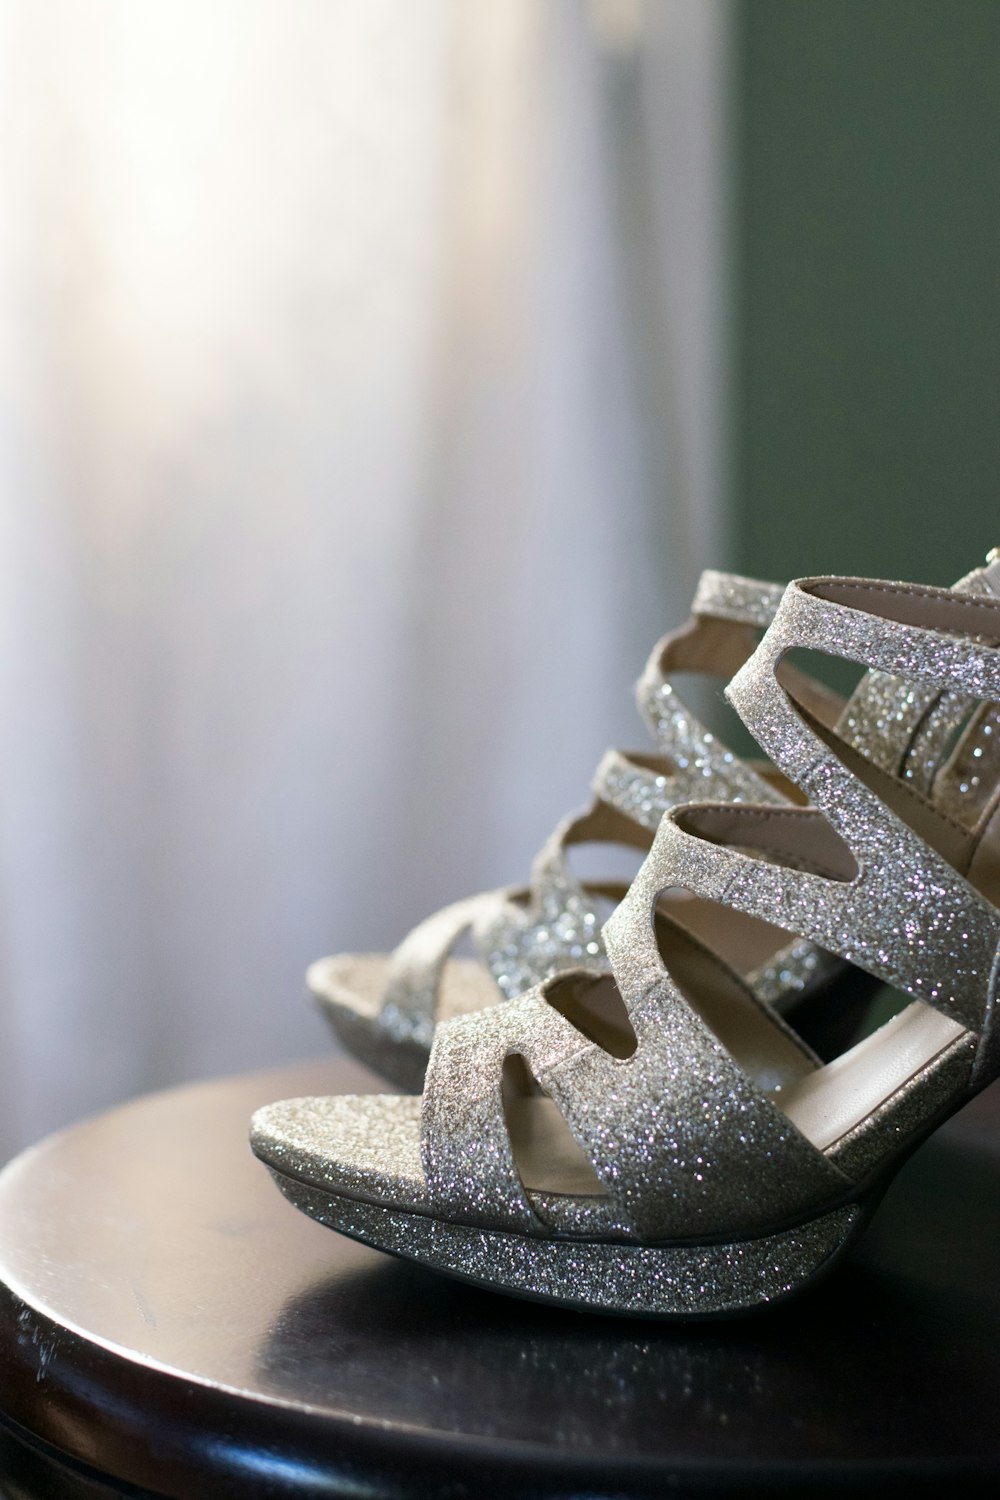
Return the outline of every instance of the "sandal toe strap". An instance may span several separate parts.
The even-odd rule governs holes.
[[[600,1191],[612,1201],[615,1218],[630,1238],[646,1241],[755,1228],[790,1217],[844,1189],[848,1180],[761,1093],[668,980],[630,1010],[638,1044],[630,1058],[614,1057],[589,1040],[545,998],[552,985],[601,984],[593,975],[564,975],[518,1000],[473,1017],[461,1017],[438,1028],[425,1083],[421,1119],[421,1152],[428,1188],[441,1215],[455,1221],[538,1234],[547,1231],[542,1209],[528,1196],[518,1171],[503,1102],[504,1062],[519,1055],[554,1104],[593,1168]],[[594,1198],[575,1199],[582,1233]]]
[[[500,904],[515,892],[498,891],[484,893],[452,904],[437,911],[413,928],[392,953],[378,1025],[395,1038],[413,1041],[429,1049],[433,1038],[439,1008],[441,984],[445,968],[456,945],[467,932],[490,920]]]

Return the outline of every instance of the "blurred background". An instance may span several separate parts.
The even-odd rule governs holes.
[[[949,583],[1000,541],[995,491],[1000,464],[1000,5],[984,0],[168,0],[0,0],[0,1157],[75,1116],[157,1085],[325,1052],[329,1038],[304,997],[305,964],[339,947],[386,949],[441,902],[522,876],[557,817],[580,802],[605,745],[643,743],[629,689],[656,637],[683,618],[700,569],[709,563],[770,577],[845,570]]]

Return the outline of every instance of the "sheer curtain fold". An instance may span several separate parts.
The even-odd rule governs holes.
[[[0,1],[0,889],[0,1157],[59,1123],[151,1085],[268,1063],[327,1046],[300,979],[307,960],[339,946],[385,948],[436,903],[519,876],[556,817],[579,800],[605,742],[635,738],[629,688],[654,637],[682,612],[699,566],[718,558],[724,523],[722,475],[725,1],[640,3],[254,0]]]

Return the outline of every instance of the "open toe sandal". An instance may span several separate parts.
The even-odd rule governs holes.
[[[857,579],[818,578],[792,583],[760,645],[729,686],[729,699],[769,758],[800,792],[800,804],[704,802],[667,810],[640,873],[603,932],[610,973],[565,972],[503,1005],[448,1020],[436,1029],[423,1097],[359,1096],[279,1102],[254,1116],[251,1144],[291,1203],[320,1222],[376,1247],[494,1290],[579,1308],[664,1317],[716,1316],[775,1303],[815,1281],[855,1240],[902,1161],[926,1135],[1000,1073],[1000,1034],[996,1004],[1000,919],[1000,601],[954,591]],[[660,898],[666,890],[685,891],[720,911],[766,921],[839,957],[842,964],[825,1004],[845,1004],[864,973],[898,995],[897,1014],[833,1060],[823,1064],[703,934],[690,932]],[[800,650],[847,660],[893,686],[893,713],[936,724],[938,797],[929,797],[916,762],[889,771],[880,753],[863,754],[814,694],[808,702],[792,657]]]
[[[659,642],[637,687],[637,706],[657,746],[654,755],[609,751],[596,770],[591,806],[561,823],[537,856],[527,887],[488,892],[452,904],[420,923],[391,955],[346,953],[319,960],[308,971],[308,985],[344,1047],[385,1077],[406,1090],[420,1091],[436,1023],[520,995],[555,972],[580,966],[602,973],[608,968],[600,929],[627,887],[611,880],[582,880],[572,869],[571,850],[581,845],[618,846],[645,854],[665,809],[693,799],[784,804],[796,792],[766,766],[740,759],[682,703],[674,678],[684,672],[724,682],[748,659],[780,600],[782,587],[710,570],[701,577],[688,624]],[[673,913],[696,933],[709,921],[713,940],[760,998],[795,1016],[798,1028],[824,1056],[854,1034],[866,1001],[861,984],[855,989],[854,1004],[832,1014],[821,998],[841,962],[806,939],[789,941],[769,923],[732,913],[725,923],[690,896]],[[803,689],[858,749],[930,792],[939,764],[936,746],[952,731],[955,706],[946,699],[926,713],[911,693],[911,685],[875,672],[862,681],[847,702],[815,684]],[[1000,592],[1000,566],[975,569],[957,587],[979,593]],[[456,956],[462,943],[472,947],[473,957]]]

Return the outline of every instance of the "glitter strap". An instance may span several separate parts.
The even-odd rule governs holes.
[[[450,954],[461,938],[479,922],[488,921],[499,903],[514,896],[514,892],[499,891],[481,894],[442,908],[414,927],[392,954],[382,1008],[378,1016],[378,1026],[395,1040],[407,1039],[429,1048],[434,1033],[442,975]]]
[[[573,844],[596,843],[613,844],[646,853],[650,842],[649,832],[632,817],[599,800],[586,810],[561,821],[534,861],[527,900],[499,902],[472,930],[477,948],[505,998],[512,999],[556,973],[569,968],[586,967],[601,972],[608,967],[600,935],[601,926],[626,889],[626,882],[602,884],[578,880],[569,863],[568,850]]]
[[[700,576],[692,606],[690,622],[664,636],[653,649],[635,689],[638,710],[665,753],[684,757],[704,746],[706,730],[680,700],[668,678],[675,673],[703,673],[727,680],[753,650],[757,631],[768,626],[781,599],[783,586],[707,569]]]
[[[548,1226],[543,1205],[529,1201],[516,1167],[503,1106],[502,1083],[506,1058],[520,1056],[557,1107],[607,1193],[622,1236],[644,1241],[755,1226],[799,1212],[846,1186],[847,1180],[761,1093],[669,981],[634,1007],[631,1016],[638,1044],[630,1058],[617,1058],[590,1042],[537,991],[507,1005],[445,1023],[438,1029],[424,1086],[421,1122],[421,1160],[436,1212],[455,1221],[543,1234]],[[740,1153],[740,1172],[730,1170],[733,1147]]]
[[[695,673],[725,681],[742,665],[754,648],[756,637],[746,621],[747,629],[738,629],[731,622],[697,616],[685,626],[663,638],[654,649],[636,688],[636,703],[662,755],[671,761],[678,796],[720,796],[729,800],[782,801],[780,794],[706,727],[680,697],[670,679],[674,674]],[[598,794],[625,810],[624,802],[617,797],[614,774]]]
[[[590,785],[597,800],[620,811],[624,816],[651,832],[655,831],[664,812],[678,801],[694,800],[683,794],[693,788],[700,773],[688,765],[681,769],[671,757],[636,757],[617,750],[605,752]]]
[[[979,705],[970,718],[967,729],[944,764],[938,756],[938,773],[933,780],[934,800],[939,807],[968,826],[973,826],[982,814],[1000,779],[1000,705],[990,703]]]
[[[706,568],[700,576],[692,606],[692,613],[697,616],[709,616],[741,624],[764,628],[769,625],[780,603],[785,585],[756,580],[739,575]]]

